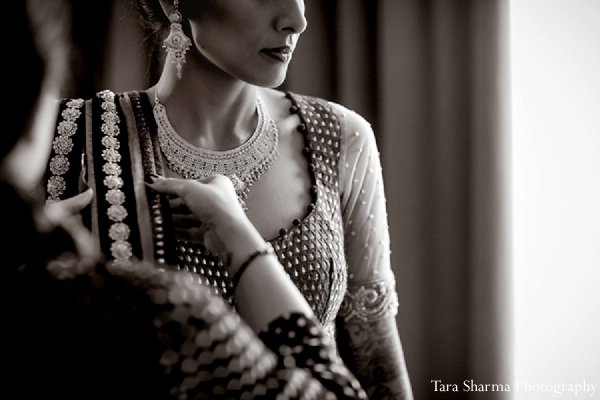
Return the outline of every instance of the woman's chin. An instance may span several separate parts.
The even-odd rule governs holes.
[[[262,77],[258,79],[256,79],[251,83],[257,86],[268,88],[275,88],[281,85],[285,81],[287,70],[284,72],[266,77]]]

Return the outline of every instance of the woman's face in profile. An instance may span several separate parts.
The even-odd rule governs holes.
[[[281,84],[285,78],[290,60],[300,34],[305,30],[307,24],[304,14],[304,0],[213,0],[191,3],[184,11],[190,22],[194,44],[201,55],[232,77],[258,86],[275,87]]]

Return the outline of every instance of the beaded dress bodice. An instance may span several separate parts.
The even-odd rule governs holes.
[[[313,201],[309,206],[307,215],[301,220],[294,220],[290,227],[280,231],[280,235],[270,241],[281,263],[292,280],[302,293],[329,335],[333,337],[334,321],[346,292],[347,270],[343,247],[343,227],[339,207],[337,165],[339,157],[340,123],[325,101],[300,97],[294,97],[288,96],[293,103],[292,111],[297,113],[302,123],[298,127],[298,133],[304,135],[305,145],[304,153],[309,162],[312,182],[311,189]],[[212,287],[233,306],[235,306],[230,279],[218,257],[212,254],[199,243],[175,239],[173,257],[177,268],[198,274],[201,282]],[[168,211],[162,207],[155,207],[157,217],[161,220],[168,219]],[[158,229],[157,242],[162,242],[163,236],[159,234],[166,228],[159,223],[154,223],[154,230]],[[160,163],[154,162],[158,170]]]
[[[309,166],[312,199],[304,218],[295,220],[275,238],[270,240],[281,263],[308,302],[330,336],[334,335],[334,319],[339,316],[344,325],[380,320],[383,316],[395,314],[398,304],[393,273],[389,261],[389,241],[381,170],[374,136],[367,122],[343,107],[317,98],[286,94],[291,103],[290,112],[297,114],[301,123],[296,129],[304,141],[303,153]],[[116,95],[109,91],[104,91],[88,101],[67,99],[63,102],[46,178],[49,201],[64,199],[81,192],[81,182],[95,190],[91,209],[83,213],[83,219],[98,239],[99,248],[114,262],[127,266],[135,259],[148,261],[166,269],[173,268],[193,272],[200,282],[211,287],[235,307],[230,279],[220,260],[197,243],[176,238],[171,209],[167,197],[149,189],[144,182],[149,173],[164,174],[164,165],[151,101],[145,93],[135,92]]]

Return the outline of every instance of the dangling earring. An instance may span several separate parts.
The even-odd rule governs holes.
[[[170,26],[168,37],[163,41],[163,48],[166,48],[167,56],[171,58],[171,63],[176,64],[177,72],[177,78],[181,80],[182,74],[182,65],[185,61],[185,53],[191,48],[191,42],[190,38],[186,36],[182,29],[182,15],[178,10],[179,0],[174,0],[174,10],[169,14]]]

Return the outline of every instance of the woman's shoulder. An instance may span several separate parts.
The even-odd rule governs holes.
[[[321,99],[319,100],[326,101],[327,105],[331,108],[332,112],[336,114],[340,120],[342,129],[342,134],[347,136],[356,137],[358,133],[364,133],[369,136],[373,135],[372,127],[370,123],[366,118],[356,111],[349,108],[341,104],[331,101]]]
[[[348,150],[349,147],[363,147],[371,144],[375,139],[374,133],[370,122],[362,115],[358,112],[347,107],[339,103],[323,98],[303,95],[298,95],[303,98],[310,104],[317,104],[324,108],[333,115],[340,125],[340,132],[342,143],[342,150]]]
[[[340,125],[340,129],[342,137],[349,136],[357,137],[357,133],[366,133],[358,136],[373,136],[373,131],[371,125],[368,120],[359,113],[339,103],[320,97],[287,91],[286,92],[272,89],[267,89],[268,96],[282,104],[286,104],[288,99],[301,108],[303,113],[314,113],[319,114],[319,117],[323,117],[322,112],[328,113],[330,118],[339,121]],[[286,111],[289,106],[287,103]]]

